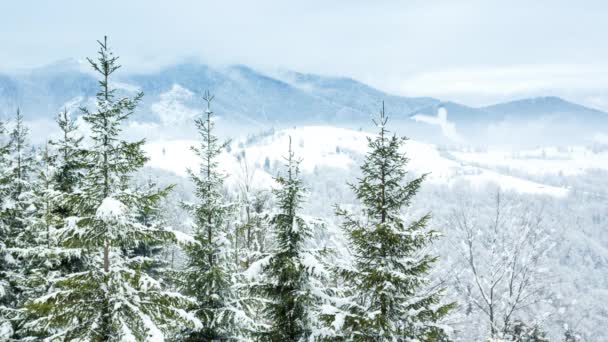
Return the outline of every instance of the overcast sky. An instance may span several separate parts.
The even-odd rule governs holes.
[[[220,64],[240,63],[264,70],[285,69],[324,74],[349,76],[390,92],[408,96],[432,96],[473,105],[480,105],[529,96],[555,95],[608,110],[608,1],[488,1],[356,1],[224,1],[175,0],[171,1],[76,1],[59,0],[49,1],[18,0],[0,2],[0,72],[46,64],[60,59],[92,56],[96,50],[95,39],[108,35],[125,68],[132,70],[148,70],[189,58],[196,58],[209,63]]]

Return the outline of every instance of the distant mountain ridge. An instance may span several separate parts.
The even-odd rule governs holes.
[[[529,98],[507,102],[479,108],[489,113],[503,117],[523,117],[532,115],[537,116],[557,114],[571,114],[576,113],[583,116],[587,119],[606,119],[608,114],[602,111],[567,101],[561,98],[552,96]]]
[[[505,131],[504,122],[536,122],[549,118],[549,123],[560,126],[559,130],[574,128],[579,135],[588,124],[608,134],[608,114],[554,97],[546,97],[525,99],[476,108],[452,102],[446,102],[430,97],[408,97],[392,95],[347,77],[332,77],[288,71],[270,76],[243,65],[236,65],[220,68],[198,63],[181,63],[148,73],[128,73],[127,68],[118,70],[114,86],[124,93],[131,93],[141,89],[146,95],[134,119],[140,121],[160,122],[163,116],[172,116],[172,108],[181,106],[194,110],[201,108],[200,93],[209,88],[216,96],[214,110],[229,120],[253,127],[284,126],[299,124],[326,124],[360,126],[369,124],[369,118],[377,113],[382,100],[392,119],[406,125],[413,136],[440,140],[441,133],[437,128],[421,123],[416,123],[410,118],[419,114],[435,116],[439,108],[446,108],[448,121],[465,137],[485,133],[484,139],[492,138],[497,132],[487,132],[489,127],[500,127]],[[4,117],[11,116],[19,105],[27,119],[53,119],[56,113],[69,103],[80,105],[90,104],[97,90],[98,81],[85,65],[75,60],[64,60],[43,67],[11,73],[0,73],[0,112]],[[192,95],[171,99],[171,91],[178,85]],[[171,106],[159,106],[160,101],[173,101]],[[561,128],[563,122],[567,127]],[[169,113],[158,113],[164,110]]]

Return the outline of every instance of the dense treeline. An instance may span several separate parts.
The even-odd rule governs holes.
[[[204,93],[205,112],[194,122],[200,135],[200,144],[192,148],[201,161],[199,169],[188,171],[194,187],[194,201],[176,203],[190,214],[192,235],[170,229],[160,204],[173,189],[159,187],[154,181],[135,182],[132,176],[146,164],[142,141],[125,141],[120,132],[144,94],[120,98],[112,87],[111,76],[121,67],[104,37],[96,59],[88,59],[100,79],[95,108],[79,109],[89,132],[84,137],[71,114],[64,110],[56,119],[61,135],[40,149],[28,145],[28,131],[18,110],[12,124],[0,127],[4,139],[0,148],[0,273],[0,339],[22,341],[400,341],[449,341],[455,337],[447,319],[457,305],[444,297],[446,284],[435,284],[428,278],[438,257],[428,251],[439,234],[427,228],[431,213],[412,218],[402,214],[412,203],[426,175],[413,179],[407,172],[408,158],[401,152],[406,139],[390,133],[384,106],[374,122],[379,133],[368,139],[368,152],[361,167],[362,177],[351,181],[350,187],[361,206],[355,209],[336,206],[335,212],[347,241],[349,260],[341,260],[337,252],[313,241],[327,227],[323,219],[303,215],[301,208],[307,193],[299,169],[299,160],[290,145],[285,146],[285,164],[271,192],[254,189],[246,178],[238,193],[227,195],[217,158],[229,145],[219,140],[214,131],[213,95]],[[541,327],[515,319],[500,322],[492,315],[489,338],[519,341],[547,341]],[[185,265],[175,268],[162,251],[176,244],[185,252]],[[471,234],[464,213],[457,217],[463,234]],[[474,268],[473,273],[482,297],[488,292],[479,284],[482,270]],[[521,264],[509,264],[513,283]],[[570,342],[577,337],[569,331]],[[488,310],[496,310],[489,301]]]

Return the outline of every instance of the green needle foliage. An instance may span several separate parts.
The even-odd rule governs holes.
[[[351,187],[361,204],[362,212],[357,216],[338,207],[337,214],[343,220],[342,227],[348,239],[353,259],[352,267],[339,268],[339,276],[344,282],[346,296],[334,313],[328,312],[326,318],[335,327],[339,327],[338,336],[346,340],[363,341],[440,341],[445,335],[444,326],[440,325],[441,319],[453,308],[455,304],[441,304],[441,289],[428,289],[427,274],[437,258],[427,253],[426,248],[439,234],[426,229],[430,216],[426,215],[409,223],[403,218],[402,211],[409,207],[426,176],[424,175],[406,183],[408,158],[401,151],[406,139],[390,134],[386,127],[388,118],[385,114],[383,105],[379,118],[374,122],[380,130],[376,138],[368,138],[369,150],[361,167],[362,177]]]
[[[203,328],[190,334],[189,341],[225,341],[237,339],[242,333],[240,326],[243,322],[237,320],[238,316],[243,312],[234,291],[233,278],[236,268],[233,258],[232,237],[229,218],[234,215],[235,205],[227,201],[223,193],[223,184],[224,176],[219,172],[217,158],[227,146],[228,142],[220,143],[214,133],[213,113],[211,107],[213,96],[207,91],[204,96],[207,106],[205,113],[195,121],[201,140],[200,146],[191,148],[201,160],[199,172],[189,171],[190,178],[195,186],[196,203],[183,203],[194,219],[194,237],[197,243],[190,246],[187,251],[189,257],[187,266],[184,272],[184,292],[196,298],[198,302],[195,308],[196,315],[203,323]]]
[[[263,310],[269,327],[258,334],[263,341],[303,341],[308,340],[313,336],[316,323],[314,312],[317,308],[319,300],[315,290],[318,286],[311,264],[319,265],[318,260],[319,252],[309,248],[308,243],[313,234],[313,230],[309,224],[299,213],[304,198],[305,190],[299,175],[299,160],[295,159],[290,137],[286,169],[286,176],[279,176],[275,179],[279,187],[273,191],[276,199],[276,214],[272,216],[270,223],[272,234],[272,245],[266,257],[258,261],[261,267],[260,281],[252,285],[253,292],[266,299],[266,304]]]
[[[93,69],[101,76],[96,111],[81,107],[84,119],[91,129],[91,144],[82,153],[82,158],[76,163],[82,167],[82,183],[72,197],[73,207],[66,208],[74,215],[66,220],[65,227],[58,231],[60,245],[66,247],[82,249],[83,269],[72,272],[54,281],[48,293],[30,301],[27,306],[28,312],[38,317],[27,322],[27,328],[33,331],[45,332],[50,340],[131,341],[162,340],[184,326],[195,326],[201,323],[183,310],[194,301],[178,293],[168,291],[162,281],[149,275],[146,270],[150,260],[142,256],[130,256],[124,251],[135,247],[142,241],[153,243],[168,242],[176,238],[170,231],[141,224],[138,219],[138,209],[146,197],[130,187],[129,180],[131,174],[141,168],[146,160],[142,147],[144,141],[128,142],[120,138],[122,125],[132,114],[143,94],[138,94],[133,98],[118,98],[110,86],[109,77],[120,67],[105,38],[99,44],[98,59],[89,61]],[[77,143],[71,140],[69,153],[77,153],[73,148]],[[75,174],[66,172],[63,179],[69,179]]]

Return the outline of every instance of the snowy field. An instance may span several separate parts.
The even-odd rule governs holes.
[[[542,174],[555,174],[578,175],[589,169],[601,169],[608,170],[608,152],[595,153],[588,149],[578,147],[566,150],[551,148],[530,151],[508,152],[501,150],[491,150],[484,152],[463,152],[438,149],[435,145],[408,140],[404,153],[410,158],[409,168],[417,174],[430,173],[428,179],[430,183],[450,185],[463,181],[482,187],[492,183],[497,184],[504,190],[528,194],[538,194],[559,197],[567,196],[568,188],[553,186],[510,175],[504,172],[505,167],[533,175]],[[228,182],[236,182],[242,171],[243,154],[249,166],[256,170],[256,181],[260,187],[272,184],[273,175],[264,164],[274,165],[282,162],[290,136],[297,156],[302,159],[301,170],[305,173],[311,173],[322,167],[344,170],[354,168],[367,150],[367,139],[370,135],[364,132],[328,126],[305,126],[303,127],[281,130],[249,142],[246,138],[235,139],[230,145],[230,151],[221,156],[221,166],[228,177]],[[145,149],[150,159],[148,166],[169,171],[185,177],[187,168],[195,169],[199,162],[190,148],[198,143],[194,140],[173,140],[146,143]]]

